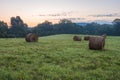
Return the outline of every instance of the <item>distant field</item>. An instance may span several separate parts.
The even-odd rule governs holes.
[[[88,47],[88,41],[74,42],[72,39],[73,35],[68,35],[64,34],[62,35],[58,35],[43,37],[39,38],[39,42],[35,43],[29,43],[25,42],[24,38],[18,38],[0,39],[0,80],[120,80],[120,37],[115,37],[111,36],[107,37],[106,42],[105,50],[101,51],[93,50],[89,50]]]

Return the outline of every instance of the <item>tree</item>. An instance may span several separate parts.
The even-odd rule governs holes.
[[[27,24],[25,24],[21,18],[19,17],[21,16],[17,16],[15,17],[11,17],[11,26],[9,30],[9,35],[12,37],[24,37],[25,36],[27,32],[27,27],[28,29]]]
[[[3,38],[7,37],[8,26],[7,23],[6,23],[2,21],[0,21],[0,37]]]
[[[59,24],[67,24],[72,23],[72,21],[67,19],[61,19],[59,22]]]
[[[53,33],[53,26],[52,22],[46,21],[44,22],[40,24],[39,24],[35,27],[33,32],[39,35],[39,36],[43,36],[52,35]]]
[[[115,19],[113,22],[113,23],[115,30],[115,34],[119,36],[120,36],[120,19]]]
[[[98,31],[100,27],[100,24],[92,22],[92,23],[87,24],[83,29],[84,29],[84,34],[91,34],[91,35],[95,34],[99,34],[99,31]]]
[[[56,32],[59,34],[76,34],[80,33],[82,29],[81,30],[81,26],[76,25],[78,24],[72,23],[72,21],[65,19],[61,19],[63,20],[60,20],[59,24],[54,25],[57,27],[54,27]]]
[[[84,28],[83,26],[83,32],[84,34],[97,35],[107,34],[108,35],[113,35],[113,31],[111,30],[113,30],[113,26],[110,24],[100,24],[92,22],[92,23],[87,24]]]

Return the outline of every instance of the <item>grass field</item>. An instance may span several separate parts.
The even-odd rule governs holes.
[[[105,50],[101,51],[97,50],[89,50],[87,41],[75,42],[72,39],[73,35],[68,35],[64,34],[62,35],[58,35],[43,37],[39,38],[39,42],[35,43],[29,43],[25,42],[24,38],[22,38],[0,39],[0,80],[120,80],[120,37],[116,37],[110,36],[107,37],[106,42]]]

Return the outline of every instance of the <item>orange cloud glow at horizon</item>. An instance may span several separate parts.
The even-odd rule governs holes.
[[[29,27],[31,27],[35,26],[40,23],[45,22],[43,21],[47,20],[51,22],[56,23],[61,19],[68,19],[74,22],[90,22],[98,20],[108,21],[112,21],[116,18],[120,18],[120,9],[119,4],[120,6],[120,0],[86,0],[0,0],[0,20],[6,22],[10,27],[10,18],[13,17],[20,16],[24,23],[28,24]]]
[[[67,19],[72,21],[73,22],[93,22],[97,20],[105,20],[111,22],[116,18],[118,17],[106,17],[108,18],[105,17],[100,18],[102,17],[96,17],[98,18],[91,16],[85,16],[84,18],[74,17],[63,17],[59,18],[61,17],[55,17],[57,18],[53,17],[49,18],[43,17],[42,18],[38,16],[32,17],[23,17],[25,16],[21,17],[20,15],[21,18],[24,22],[25,23],[30,27],[34,27],[43,22],[46,20],[47,20],[53,23],[54,25],[54,23],[58,23],[61,19]],[[7,23],[9,27],[10,26],[11,26],[10,18],[12,17],[0,17],[0,21],[3,21]],[[15,15],[14,17],[16,17]]]

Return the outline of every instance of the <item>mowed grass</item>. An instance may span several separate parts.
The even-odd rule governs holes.
[[[24,38],[16,38],[4,39],[0,39],[0,80],[120,80],[120,37],[118,37],[108,36],[106,40],[105,50],[102,51],[98,50],[89,50],[88,45],[88,41],[86,41],[82,40],[81,42],[77,41],[76,42],[72,40],[73,35],[69,35],[63,34],[61,35],[57,35],[44,37],[40,37],[38,42],[29,43],[25,42]]]

